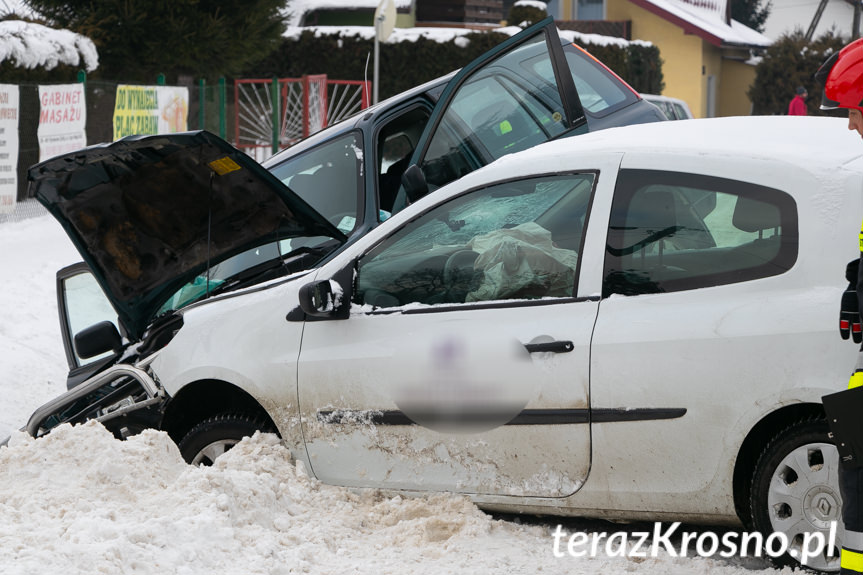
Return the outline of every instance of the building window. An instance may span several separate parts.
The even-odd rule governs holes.
[[[604,0],[577,0],[577,20],[604,20],[605,16],[604,4]]]

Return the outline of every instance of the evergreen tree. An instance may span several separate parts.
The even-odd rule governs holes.
[[[747,26],[760,32],[763,32],[765,23],[769,15],[772,2],[768,0],[762,8],[761,4],[762,0],[731,0],[731,15],[733,19]]]
[[[819,109],[823,87],[812,78],[814,74],[826,58],[843,47],[845,40],[830,31],[811,42],[807,42],[804,33],[799,29],[777,39],[766,51],[757,67],[755,80],[749,89],[748,95],[753,104],[753,114],[764,115],[787,114],[788,106],[795,93],[796,87],[803,86],[808,90],[807,108],[810,115],[823,113]]]
[[[151,81],[156,74],[164,72],[173,83],[180,74],[202,77],[230,76],[238,73],[250,63],[261,60],[279,46],[284,27],[284,0],[99,0],[24,0],[28,5],[41,13],[52,26],[71,30],[91,38],[99,50],[100,64],[97,74],[107,78],[121,78],[125,81]]]

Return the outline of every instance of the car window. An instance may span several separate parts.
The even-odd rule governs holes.
[[[503,183],[465,194],[436,207],[400,229],[359,261],[356,303],[378,307],[392,307],[410,304],[443,304],[552,297],[572,297],[575,289],[578,263],[595,174],[588,173],[548,176]]]
[[[66,322],[70,337],[102,321],[109,321],[118,327],[117,313],[113,308],[104,292],[99,285],[91,272],[85,271],[63,279],[61,296],[64,300],[63,308],[66,315]],[[74,350],[76,366],[84,366],[110,356],[113,352],[108,352],[89,358],[83,358]]]
[[[523,150],[562,132],[566,127],[566,114],[558,92],[544,33],[538,33],[515,51],[505,53],[482,68],[459,87],[429,142],[429,146],[421,166],[431,189],[435,189],[468,173],[506,154]],[[537,64],[531,70],[525,67],[523,62],[536,60]]]
[[[675,111],[673,107],[669,102],[663,100],[656,103],[661,108],[663,112],[669,120],[676,120],[677,118]]]
[[[612,207],[606,252],[603,294],[631,295],[677,291],[746,281],[780,274],[791,268],[797,258],[798,234],[796,204],[790,196],[778,190],[727,179],[680,173],[645,170],[621,170]]]
[[[675,115],[675,111],[669,102],[661,99],[650,97],[644,97],[645,100],[658,107],[662,112],[669,120],[673,120],[677,119]]]
[[[363,158],[361,134],[352,132],[333,139],[270,168],[271,172],[323,216],[345,234],[350,233],[356,225],[361,197]]]
[[[591,115],[601,117],[615,110],[630,104],[638,100],[636,94],[618,78],[590,55],[575,44],[567,44],[564,49],[565,56],[583,107]],[[535,64],[545,66],[550,64],[549,60]]]
[[[570,71],[578,92],[583,108],[592,115],[601,117],[614,110],[637,101],[636,93],[589,54],[575,44],[567,44],[563,48]],[[551,63],[549,59],[525,62],[534,72],[542,77],[549,77]]]
[[[292,238],[294,239],[270,243],[243,252],[211,267],[209,271],[197,276],[178,290],[162,304],[156,313],[158,315],[169,310],[178,310],[197,301],[220,287],[227,279],[235,277],[242,272],[278,258],[289,250],[291,242],[306,240],[308,238]]]
[[[674,101],[673,106],[675,111],[677,119],[689,119],[691,116],[687,110],[680,104]]]
[[[409,165],[409,161],[421,134],[427,123],[430,115],[430,110],[425,107],[419,106],[402,113],[397,117],[387,122],[377,133],[378,206],[380,210],[379,217],[381,222],[391,215],[396,196],[401,183],[401,177]]]

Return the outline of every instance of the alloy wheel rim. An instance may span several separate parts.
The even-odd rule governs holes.
[[[202,465],[207,466],[212,465],[215,460],[229,450],[239,442],[235,439],[221,439],[213,442],[207,445],[196,454],[191,463],[193,465]]]

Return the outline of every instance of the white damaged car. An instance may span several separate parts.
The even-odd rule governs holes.
[[[415,202],[358,240],[337,248],[344,236],[303,202],[293,200],[276,179],[206,143],[194,152],[142,149],[129,156],[134,170],[108,152],[78,164],[31,172],[37,196],[64,225],[89,265],[60,279],[61,313],[69,350],[83,357],[104,353],[106,368],[35,413],[26,429],[38,437],[59,422],[99,418],[120,437],[149,426],[169,432],[188,462],[206,463],[255,430],[274,431],[316,478],[328,484],[406,492],[445,491],[467,494],[486,509],[632,520],[681,520],[783,532],[799,547],[805,532],[827,532],[840,515],[837,451],[829,441],[820,397],[845,387],[857,346],[840,340],[836,329],[846,263],[858,255],[856,238],[863,209],[863,146],[837,118],[749,117],[661,123],[612,129],[547,143],[503,158]],[[262,257],[262,265],[241,278],[207,265],[211,254]],[[291,272],[293,260],[327,252],[310,270]],[[823,553],[809,566],[838,571],[838,557]],[[165,185],[175,191],[150,203],[148,191]],[[265,250],[277,250],[280,274],[273,274]],[[95,319],[101,306],[105,322],[86,328],[80,317]],[[226,292],[222,286],[255,276],[248,286]],[[112,305],[97,304],[97,283]]]

